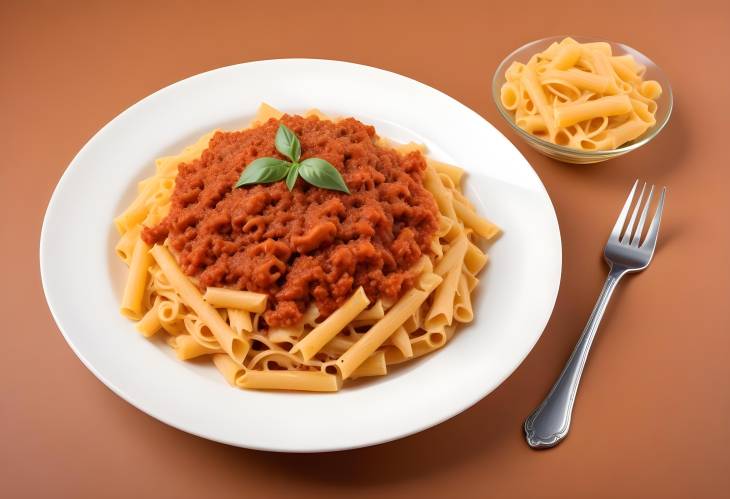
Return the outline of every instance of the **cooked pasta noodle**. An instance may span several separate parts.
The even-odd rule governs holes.
[[[149,254],[149,248],[142,240],[138,238],[134,246],[132,257],[130,263],[130,267],[124,292],[122,299],[121,309],[121,313],[131,319],[140,319],[142,316],[142,303],[148,274],[148,270],[152,260]]]
[[[136,323],[136,328],[144,337],[149,337],[155,334],[161,327],[160,320],[158,314],[160,303],[159,301],[155,301],[151,308],[149,308],[143,317]]]
[[[408,271],[414,286],[396,300],[383,295],[371,301],[363,286],[359,287],[335,310],[323,317],[315,303],[302,307],[301,320],[290,325],[269,326],[263,316],[267,309],[268,294],[213,286],[204,287],[183,273],[183,263],[168,242],[148,246],[141,238],[142,228],[162,221],[170,208],[178,166],[201,157],[213,135],[212,131],[178,154],[156,160],[156,175],[138,183],[135,200],[114,222],[121,236],[114,253],[130,267],[120,309],[124,315],[137,321],[136,328],[144,337],[161,334],[180,360],[203,358],[211,360],[227,382],[235,387],[253,389],[315,391],[338,391],[344,380],[387,375],[388,366],[425,355],[444,346],[454,333],[457,323],[467,323],[473,319],[471,294],[478,283],[476,276],[487,264],[487,256],[476,243],[478,238],[492,239],[500,232],[496,226],[479,215],[461,189],[464,172],[461,168],[427,158],[423,184],[434,198],[438,225],[430,245],[430,254],[424,254]],[[647,86],[631,97],[630,105],[646,118],[648,110],[646,100],[656,92],[654,88]],[[413,143],[400,145],[378,137],[377,144],[395,149],[401,154],[425,154],[425,146]],[[264,103],[250,126],[256,126],[282,117],[282,113]],[[555,73],[574,71],[567,64],[576,54],[567,50],[560,53],[560,62],[550,66]],[[263,247],[264,254],[278,258],[276,245]],[[329,119],[318,110],[304,113],[312,119]],[[521,99],[522,86],[514,82],[515,100]],[[540,89],[535,101],[545,105],[544,91]],[[258,229],[265,221],[246,220]],[[525,72],[523,67],[510,70],[516,75]],[[625,127],[628,135],[631,131],[625,123],[614,128]],[[633,68],[628,62],[618,61],[627,68]],[[278,266],[265,268],[274,273]],[[532,119],[542,119],[537,113]]]
[[[224,352],[219,348],[209,348],[202,345],[193,337],[187,334],[181,334],[179,335],[168,338],[168,343],[175,351],[177,358],[181,360],[187,360],[205,355],[220,354]]]
[[[500,100],[503,107],[514,115],[515,124],[526,132],[558,145],[584,150],[612,150],[638,138],[655,125],[656,101],[662,93],[661,85],[653,80],[644,80],[646,68],[630,55],[613,55],[610,44],[602,42],[580,44],[571,38],[566,38],[532,57],[526,64],[515,62],[505,71],[505,79],[500,92]]]

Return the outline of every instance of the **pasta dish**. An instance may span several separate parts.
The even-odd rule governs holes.
[[[612,150],[638,138],[656,124],[657,100],[663,91],[657,81],[644,79],[645,67],[630,55],[613,55],[611,45],[605,42],[579,43],[571,38],[566,38],[558,43],[554,43],[544,51],[533,55],[526,63],[513,62],[506,71],[500,94],[501,105],[514,115],[515,124],[530,134],[554,144],[579,150],[594,151]]]
[[[328,118],[315,109],[300,116],[283,114],[263,103],[249,128],[230,132],[213,130],[177,155],[157,159],[155,175],[138,183],[136,199],[114,222],[120,236],[115,253],[129,267],[120,313],[136,322],[136,328],[145,338],[161,334],[180,360],[208,357],[231,385],[241,388],[316,391],[338,391],[345,380],[386,375],[389,366],[420,357],[444,346],[454,334],[458,324],[473,321],[471,295],[488,260],[479,243],[495,238],[500,229],[479,215],[461,190],[463,169],[427,158],[420,144],[396,144],[378,136],[373,128],[353,118]]]

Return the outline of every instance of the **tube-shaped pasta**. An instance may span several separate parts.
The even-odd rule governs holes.
[[[448,234],[452,227],[455,222],[454,220],[448,217],[439,214],[439,227],[436,235],[439,237],[444,237]]]
[[[515,123],[520,127],[530,133],[543,132],[547,131],[547,127],[545,122],[541,115],[526,115],[515,119]]]
[[[582,149],[589,150],[608,150],[616,148],[617,146],[613,136],[607,131],[594,137],[586,137],[580,140],[580,145]]]
[[[390,345],[391,344],[400,350],[404,357],[412,357],[413,353],[411,343],[408,334],[403,326],[401,326],[395,331],[388,341]]]
[[[218,354],[223,354],[222,350],[218,348],[211,349],[202,345],[191,336],[186,334],[182,334],[168,338],[167,342],[175,351],[176,355],[179,360],[187,360],[205,355]]]
[[[606,56],[612,56],[612,50],[611,45],[607,42],[590,42],[582,44],[583,48],[600,53]]]
[[[530,60],[530,62],[542,62],[553,59],[557,54],[560,50],[561,44],[557,42],[552,42],[548,48],[538,54],[534,54]],[[563,42],[567,42],[566,38]]]
[[[466,253],[469,242],[463,232],[454,241],[447,251],[443,258],[438,263],[434,269],[434,273],[442,277],[446,275],[446,273],[454,267],[461,264]]]
[[[337,391],[341,388],[342,382],[341,378],[335,374],[330,374],[318,371],[263,371],[247,370],[243,375],[239,376],[235,379],[235,384],[241,388],[258,389],[303,391],[322,392],[333,392]]]
[[[392,335],[398,327],[404,323],[406,319],[416,311],[429,295],[432,289],[425,290],[414,288],[407,292],[386,314],[383,318],[369,329],[353,346],[337,359],[337,366],[344,380],[349,378],[356,369]],[[432,286],[438,285],[440,279],[431,281]]]
[[[514,61],[505,72],[505,79],[508,81],[519,81],[522,72],[525,66],[524,64],[516,61]]]
[[[207,148],[211,138],[219,131],[217,129],[203,135],[193,144],[186,147],[177,155],[162,157],[155,161],[156,170],[158,177],[174,177],[177,175],[178,167],[181,163],[187,163],[200,157],[203,151]]]
[[[447,342],[445,328],[440,328],[433,331],[427,331],[425,334],[415,338],[412,341],[412,346],[416,345],[422,342],[427,343],[430,347],[434,348],[438,348],[443,346]]]
[[[576,64],[581,55],[582,51],[581,46],[574,41],[566,43],[567,39],[561,45],[551,63],[551,67],[560,70],[571,68]]]
[[[250,312],[238,309],[230,308],[227,310],[228,314],[228,322],[232,329],[240,336],[242,336],[246,333],[250,333],[253,331],[253,327]]]
[[[435,258],[436,259],[440,259],[443,255],[443,247],[440,242],[438,237],[436,237],[431,241],[430,246],[430,248]]]
[[[457,242],[450,248],[444,258],[437,266],[435,270],[436,274],[443,276],[443,280],[437,288],[434,294],[432,305],[425,317],[424,323],[424,327],[428,332],[452,323],[454,296],[465,257],[468,249],[469,243],[465,236],[461,236]]]
[[[243,310],[250,312],[259,313],[264,312],[266,308],[267,298],[266,294],[215,287],[208,287],[203,297],[204,300],[214,307],[219,308],[231,308]]]
[[[189,314],[184,317],[183,322],[186,330],[198,343],[207,348],[212,349],[218,349],[220,346],[218,342],[208,326],[196,316],[192,314]]]
[[[440,344],[416,339],[412,343],[412,349],[413,355],[410,357],[406,357],[396,348],[392,346],[388,346],[383,350],[384,352],[386,365],[397,364],[426,355],[440,348],[445,342]],[[447,328],[444,332],[444,336],[447,337],[447,330],[454,330]]]
[[[437,172],[439,178],[442,183],[442,185],[446,188],[453,194],[458,191],[456,186],[451,178],[447,175],[441,172]]]
[[[341,331],[348,324],[360,314],[363,312],[370,302],[361,286],[348,300],[345,304],[332,314],[318,326],[292,347],[291,353],[295,353],[300,352],[305,361],[312,358],[318,351]]]
[[[589,138],[593,137],[604,131],[608,125],[609,121],[609,117],[602,117],[598,118],[595,118],[584,123],[584,125],[582,128],[584,135]]]
[[[567,127],[575,124],[579,122],[603,116],[612,116],[624,114],[632,110],[631,99],[626,95],[614,95],[603,97],[598,99],[576,104],[568,104],[556,107],[554,111],[557,125],[561,127]]]
[[[611,57],[611,62],[618,61],[631,70],[635,74],[642,77],[646,70],[647,67],[635,60],[633,56],[629,54],[624,54],[626,55],[614,56]]]
[[[158,298],[153,305],[136,324],[135,327],[144,337],[152,337],[161,327],[158,315],[158,311],[160,302]]]
[[[467,278],[468,272],[461,272],[458,283],[454,304],[453,318],[457,321],[463,323],[468,323],[472,321],[474,316],[471,301],[471,292]]]
[[[169,193],[164,200],[164,204],[161,204],[151,207],[146,216],[141,223],[142,226],[149,227],[157,225],[169,212],[170,206],[169,197]],[[156,196],[161,193],[159,191],[154,195]]]
[[[613,69],[618,77],[625,82],[629,82],[636,83],[641,81],[641,77],[635,72],[631,66],[625,64],[623,60],[614,57],[610,57],[609,61]]]
[[[355,317],[354,321],[377,320],[381,319],[384,315],[385,311],[383,307],[382,301],[379,299],[370,307],[364,310]]]
[[[473,292],[480,280],[476,277],[470,272],[465,267],[463,274],[467,282],[469,293]]]
[[[433,272],[433,263],[430,258],[426,255],[422,255],[416,263],[412,266],[410,270],[415,274],[424,275]],[[386,307],[385,300],[381,300],[383,304],[383,309],[386,310],[391,307]]]
[[[426,315],[423,326],[426,331],[436,331],[452,323],[454,310],[454,300],[461,271],[461,264],[457,264],[448,271],[442,282],[436,290],[434,294],[433,303],[429,311]],[[463,253],[460,259],[463,260]]]
[[[149,209],[147,203],[147,199],[153,194],[157,187],[157,185],[153,183],[146,186],[144,190],[140,192],[130,206],[120,215],[114,219],[114,224],[121,236],[127,231],[138,225],[145,217]]]
[[[438,161],[430,159],[426,161],[431,164],[437,173],[444,174],[448,176],[453,182],[455,186],[459,186],[464,174],[464,169],[453,165]]]
[[[401,327],[404,329],[407,334],[412,333],[418,329],[422,326],[423,311],[421,306],[421,308],[417,309],[415,313],[406,320]]]
[[[500,97],[502,104],[506,109],[510,110],[514,110],[518,107],[519,103],[519,89],[518,85],[514,82],[510,82],[508,81],[503,84],[500,90]]]
[[[647,104],[639,100],[635,99],[631,99],[632,106],[633,110],[637,117],[647,125],[647,127],[652,126],[656,123],[656,121],[653,113],[650,112]]]
[[[385,356],[383,351],[377,351],[366,359],[351,375],[351,379],[355,379],[363,377],[381,376],[387,374],[387,366],[385,362]]]
[[[611,80],[608,76],[596,74],[572,68],[565,71],[553,70],[547,70],[540,77],[545,81],[554,80],[566,82],[578,88],[598,93],[604,93],[610,85]]]
[[[198,290],[182,272],[179,268],[173,257],[165,247],[156,244],[150,252],[173,287],[188,307],[192,308],[210,330],[223,350],[238,364],[242,364],[249,349],[249,343],[238,337],[215,309],[203,299]]]
[[[638,90],[634,89],[628,94],[631,99],[638,100],[642,102],[647,105],[647,109],[653,114],[657,111],[657,105],[655,101],[642,95]]]
[[[456,219],[453,204],[453,197],[449,191],[444,187],[438,176],[433,166],[427,164],[427,167],[424,176],[424,187],[432,193],[435,199],[441,213],[446,216],[454,220]]]
[[[582,94],[581,90],[571,83],[559,78],[545,78],[541,80],[544,89],[548,92],[546,94],[552,105],[556,105],[559,103],[565,103],[574,101],[580,98]]]
[[[457,201],[473,210],[475,209],[475,208],[472,202],[457,189],[453,189],[452,193],[455,201]]]
[[[472,242],[468,241],[466,253],[464,257],[464,266],[470,273],[474,275],[478,274],[488,261],[488,255],[480,249]]]
[[[547,99],[541,85],[535,72],[531,67],[526,66],[522,72],[521,83],[524,88],[537,109],[538,112],[544,120],[550,136],[554,136],[556,131],[555,123],[552,109],[549,105]]]
[[[324,352],[330,355],[338,356],[345,352],[348,349],[357,341],[358,337],[337,335],[324,346],[319,351]]]
[[[416,281],[415,286],[417,288],[429,292],[433,291],[442,281],[442,277],[438,274],[437,275],[432,267],[429,267],[420,274]]]
[[[161,323],[170,323],[175,321],[181,319],[181,304],[178,296],[173,292],[160,292],[160,296],[163,298],[159,303],[157,308],[158,318]]]
[[[608,130],[607,133],[612,137],[615,144],[622,144],[634,140],[645,132],[649,125],[639,120],[635,119],[627,121],[623,124]]]
[[[454,201],[453,206],[458,218],[463,221],[465,225],[473,229],[478,234],[488,240],[496,236],[499,232],[499,228],[491,222],[480,216],[473,210],[458,201]]]
[[[137,185],[137,193],[139,194],[145,191],[151,184],[155,184],[159,181],[159,177],[155,175],[156,176],[149,177],[138,182]]]
[[[125,232],[121,237],[115,247],[115,253],[122,261],[128,265],[130,264],[134,251],[135,244],[139,238],[140,232],[139,227],[135,227]]]
[[[148,275],[148,270],[152,262],[152,258],[149,253],[150,248],[140,237],[135,244],[120,308],[121,313],[128,318],[136,320],[142,318],[142,302]]]
[[[639,92],[646,98],[655,100],[661,96],[662,92],[662,87],[657,81],[653,80],[648,80],[642,82],[639,87]]]
[[[249,127],[257,126],[262,124],[266,122],[270,119],[280,119],[284,113],[266,103],[261,103]]]
[[[448,244],[452,244],[460,235],[467,232],[465,226],[464,228],[463,222],[459,220],[455,217],[451,226],[449,230],[442,238],[446,240]],[[453,199],[452,201],[452,209],[453,207]]]
[[[246,369],[234,361],[226,354],[214,354],[212,357],[214,364],[221,373],[227,382],[232,386],[239,386],[239,379],[246,373]]]
[[[609,78],[610,82],[606,92],[612,95],[618,93],[619,91],[616,81],[617,77],[610,62],[608,55],[598,50],[586,49],[590,52],[592,61],[595,68],[596,73]]]

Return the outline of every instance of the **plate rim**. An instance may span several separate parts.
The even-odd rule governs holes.
[[[144,413],[171,427],[198,437],[232,446],[257,450],[279,452],[308,453],[347,450],[377,445],[407,437],[434,427],[469,409],[496,389],[520,367],[544,332],[553,313],[562,281],[562,266],[563,253],[561,232],[554,204],[538,173],[510,139],[501,132],[485,118],[465,104],[444,92],[408,76],[373,66],[343,60],[311,58],[276,58],[272,59],[259,59],[215,68],[180,79],[149,94],[132,104],[108,121],[87,140],[67,165],[54,188],[43,216],[39,241],[39,268],[44,296],[56,326],[67,344],[82,363],[95,377],[122,399]],[[447,415],[413,427],[407,431],[346,445],[323,445],[319,447],[300,448],[274,447],[251,445],[197,431],[182,425],[146,407],[131,393],[124,391],[99,371],[78,349],[63,326],[59,311],[55,309],[49,294],[46,273],[48,264],[47,247],[49,215],[59,201],[60,192],[68,181],[71,172],[79,159],[108,128],[159,94],[172,90],[193,79],[202,78],[213,73],[248,65],[288,62],[309,63],[331,63],[356,67],[387,74],[387,76],[408,80],[411,84],[422,86],[448,99],[451,103],[472,115],[505,139],[530,168],[550,208],[549,217],[554,224],[556,240],[556,267],[557,279],[553,287],[552,296],[546,298],[549,311],[541,322],[540,332],[512,369],[497,380],[491,388],[453,410]]]

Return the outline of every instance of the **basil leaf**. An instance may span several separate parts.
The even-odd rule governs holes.
[[[350,194],[350,192],[340,173],[327,161],[319,158],[310,158],[301,162],[299,169],[299,175],[309,183],[317,187],[344,192]]]
[[[236,188],[245,185],[261,183],[269,183],[281,180],[286,176],[289,170],[290,163],[276,158],[264,157],[253,161],[245,168],[234,187]]]
[[[275,137],[275,147],[281,154],[287,157],[295,163],[299,160],[301,153],[301,146],[299,140],[293,131],[283,124],[280,124]]]
[[[286,179],[286,184],[289,190],[292,191],[296,183],[299,171],[300,164],[294,162],[289,169]]]

